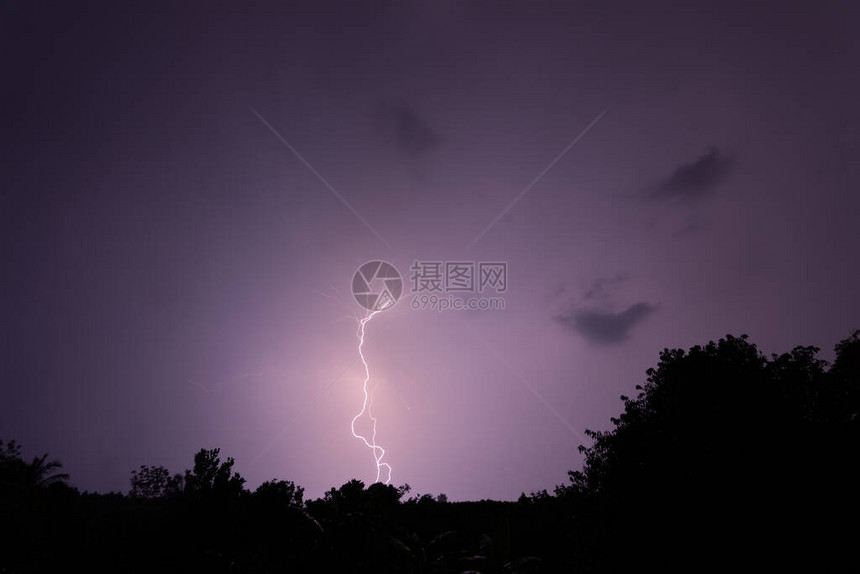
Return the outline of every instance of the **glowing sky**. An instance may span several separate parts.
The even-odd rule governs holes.
[[[583,429],[605,429],[664,347],[689,346],[744,332],[768,354],[814,343],[831,359],[833,346],[860,325],[858,212],[857,7],[850,2],[697,3],[627,2],[407,3],[258,2],[179,8],[170,3],[132,10],[99,3],[4,2],[0,22],[3,67],[0,208],[0,325],[0,438],[19,440],[28,454],[47,451],[61,460],[81,490],[127,490],[130,471],[143,463],[182,471],[201,447],[220,447],[252,487],[271,477],[295,480],[313,497],[354,477],[369,482],[377,475],[372,455],[349,432],[361,404],[363,369],[357,358],[356,319],[363,311],[349,293],[354,271],[367,260],[387,259],[406,277],[414,260],[508,262],[504,311],[412,311],[405,299],[367,324],[366,354],[375,383],[374,412],[394,483],[459,499],[508,498],[561,483],[578,464]],[[543,177],[472,246],[473,240],[543,172]],[[557,157],[603,110],[608,110],[566,154]]]

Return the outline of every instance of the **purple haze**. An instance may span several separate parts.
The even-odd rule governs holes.
[[[30,454],[47,451],[61,460],[81,490],[127,490],[129,473],[140,464],[161,464],[181,472],[200,448],[219,446],[253,487],[272,476],[296,481],[313,497],[354,477],[370,482],[376,474],[371,453],[350,435],[349,422],[361,406],[355,317],[363,311],[349,294],[352,275],[365,260],[388,259],[406,276],[414,260],[507,261],[509,283],[503,311],[414,312],[406,299],[368,324],[367,355],[374,381],[378,436],[396,483],[458,499],[509,498],[566,482],[566,471],[579,468],[583,429],[604,429],[665,347],[685,347],[744,332],[767,354],[814,343],[831,359],[833,345],[860,325],[858,208],[857,8],[852,2],[750,3],[524,2],[502,8],[482,2],[386,3],[224,3],[179,7],[171,3],[134,10],[109,3],[42,3],[5,2],[0,24],[4,76],[0,226],[2,237],[0,438],[16,438]],[[602,111],[609,110],[470,248],[470,244]],[[262,116],[370,225],[365,224],[260,120]]]

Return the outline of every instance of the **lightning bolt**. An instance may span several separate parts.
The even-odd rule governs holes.
[[[351,430],[353,437],[362,440],[367,447],[372,451],[375,461],[377,473],[375,482],[380,482],[383,467],[387,470],[387,476],[384,481],[385,485],[390,482],[392,469],[390,465],[382,461],[386,451],[376,443],[377,419],[371,414],[372,394],[368,392],[368,383],[370,379],[369,367],[364,355],[363,350],[366,324],[376,315],[390,305],[386,306],[371,312],[359,321],[358,334],[359,343],[358,347],[359,355],[365,371],[365,376],[362,383],[363,387],[363,403],[361,411],[352,419]],[[355,422],[366,413],[372,422],[372,432],[370,440],[355,431]]]

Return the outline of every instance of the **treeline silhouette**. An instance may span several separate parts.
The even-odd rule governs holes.
[[[517,502],[448,502],[445,495],[409,495],[410,488],[352,480],[314,500],[304,500],[304,489],[290,481],[274,479],[249,492],[231,457],[222,461],[219,449],[202,449],[195,455],[192,468],[177,475],[160,466],[142,466],[131,473],[129,494],[80,493],[47,455],[25,461],[18,443],[0,441],[0,573],[66,571],[148,572],[157,569],[188,572],[401,572],[405,573],[514,572],[613,572],[647,568],[675,571],[714,569],[843,569],[856,561],[860,438],[860,330],[838,345],[832,366],[817,358],[818,347],[801,347],[766,359],[746,337],[728,337],[688,351],[665,349],[634,399],[622,396],[624,409],[607,432],[586,431],[593,444],[579,447],[585,459],[581,470],[571,471],[569,483],[520,497]]]

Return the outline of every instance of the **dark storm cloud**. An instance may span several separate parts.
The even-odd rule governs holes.
[[[631,329],[651,314],[657,308],[645,302],[639,302],[622,311],[617,313],[595,310],[583,310],[573,311],[556,316],[555,319],[565,327],[580,334],[593,343],[605,345],[617,344],[625,340],[628,336]]]
[[[378,123],[380,130],[387,138],[391,139],[398,149],[412,157],[418,157],[437,146],[440,140],[439,136],[413,106],[399,104],[395,105],[383,104],[378,119]]]
[[[656,197],[665,197],[687,199],[697,199],[702,197],[725,178],[725,177],[734,166],[733,158],[720,151],[717,147],[711,146],[707,152],[694,161],[680,165],[667,179],[653,189],[652,195]]]

